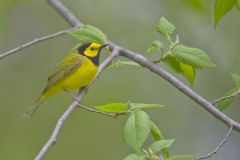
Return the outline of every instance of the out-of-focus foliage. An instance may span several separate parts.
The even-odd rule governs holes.
[[[183,2],[189,5],[190,5],[196,9],[201,10],[203,10],[204,6],[203,1],[201,0],[183,0]]]
[[[240,10],[240,0],[237,0],[236,3],[237,8]]]
[[[123,0],[119,1],[107,0],[62,0],[64,4],[72,10],[82,22],[96,26],[106,33],[111,41],[141,54],[144,53],[153,40],[159,39],[159,34],[155,31],[159,17],[164,16],[177,28],[181,43],[187,46],[200,48],[205,51],[217,66],[202,71],[198,71],[198,75],[195,79],[194,90],[209,100],[213,100],[223,96],[226,91],[233,87],[233,83],[228,73],[240,74],[239,60],[240,40],[237,35],[240,25],[239,12],[235,7],[222,19],[217,28],[213,30],[214,14],[214,1],[204,0],[196,0],[202,3],[202,8],[196,7],[194,0],[155,0],[151,1],[141,0]],[[35,116],[29,121],[22,118],[22,114],[41,91],[45,83],[45,79],[51,71],[69,51],[76,41],[69,36],[63,36],[40,43],[0,61],[0,67],[0,159],[7,159],[29,160],[33,158],[50,136],[58,118],[72,101],[72,97],[64,93],[60,93],[46,101]],[[84,98],[83,105],[94,106],[111,102],[127,102],[130,98],[133,102],[148,103],[161,103],[168,106],[160,109],[150,109],[146,110],[149,116],[154,123],[156,128],[151,127],[151,133],[154,137],[154,141],[163,137],[159,129],[164,133],[164,139],[176,139],[169,151],[170,155],[183,154],[188,155],[173,156],[168,159],[174,160],[178,158],[193,159],[187,154],[201,155],[212,150],[214,146],[224,135],[226,128],[208,113],[158,76],[128,60],[121,58],[125,67],[110,68],[106,69]],[[127,146],[123,139],[123,128],[128,116],[121,116],[115,119],[103,115],[87,112],[77,108],[64,125],[55,145],[50,150],[44,159],[82,159],[93,160],[97,159],[112,160],[120,160],[133,152],[132,148]],[[6,45],[0,49],[5,51],[36,38],[71,27],[60,15],[47,4],[45,0],[41,1],[25,0],[25,3],[16,3],[9,11],[9,16],[4,16],[9,24],[4,32],[5,38],[1,37]],[[238,134],[233,134],[221,151],[216,154],[213,160],[239,159],[240,138]],[[232,103],[232,107],[228,107],[225,112],[237,121],[240,121],[238,103]],[[149,59],[156,60],[162,55],[161,49],[154,54],[145,54]],[[149,136],[141,148],[147,149],[151,144],[153,139]],[[168,43],[165,39],[160,39],[166,52],[168,48]],[[170,71],[179,79],[184,81],[183,77]],[[4,0],[0,3],[8,3],[8,0]],[[101,61],[106,57],[102,53]],[[165,155],[164,148],[161,153]]]
[[[215,0],[215,4],[214,13],[215,19],[214,23],[215,27],[216,27],[219,20],[227,13],[235,6],[236,3],[237,5],[237,0]]]

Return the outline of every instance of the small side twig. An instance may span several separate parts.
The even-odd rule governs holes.
[[[103,112],[99,110],[94,109],[83,105],[79,103],[78,104],[79,107],[84,109],[90,112],[100,113],[101,114],[109,116],[115,118],[116,116],[116,114],[115,113],[111,113]]]
[[[222,146],[226,143],[231,134],[233,130],[233,126],[230,126],[229,130],[225,137],[224,138],[221,142],[222,143],[219,143],[217,147],[211,152],[206,155],[199,157],[198,160],[202,160],[207,159],[211,157],[219,151]]]
[[[72,26],[77,27],[81,27],[83,25],[81,21],[68,9],[65,5],[58,0],[47,0],[48,3],[57,11],[58,11],[59,14],[62,15],[63,18],[65,18],[65,20],[69,22]]]
[[[237,92],[231,95],[222,97],[218,99],[217,99],[211,104],[215,105],[223,101],[224,100],[235,97],[236,96],[240,94],[240,91]]]
[[[38,38],[35,39],[31,41],[21,45],[13,49],[8,51],[1,54],[0,55],[0,59],[2,59],[10,55],[26,48],[38,43],[43,41],[46,40],[54,38],[62,35],[66,33],[75,30],[73,29],[77,29],[75,28],[77,27],[68,29],[57,32],[49,35]]]
[[[50,147],[56,143],[56,140],[63,125],[65,120],[67,119],[74,110],[76,107],[78,103],[77,101],[74,101],[67,109],[58,120],[56,125],[53,131],[51,136],[44,146],[42,147],[40,151],[34,159],[35,160],[41,160],[45,154],[46,154]]]

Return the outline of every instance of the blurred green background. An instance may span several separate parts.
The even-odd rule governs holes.
[[[217,67],[198,72],[194,88],[199,93],[209,100],[213,100],[223,95],[229,89],[234,86],[229,73],[240,73],[239,55],[240,45],[239,31],[240,25],[240,15],[236,8],[221,20],[215,31],[213,27],[213,11],[214,3],[206,0],[201,1],[187,0],[99,0],[64,0],[63,2],[86,24],[91,24],[95,25],[104,31],[110,39],[118,44],[143,54],[152,41],[160,38],[155,29],[160,16],[164,16],[174,23],[177,28],[180,39],[185,45],[198,47],[206,51],[217,65]],[[76,43],[70,36],[66,35],[46,41],[21,51],[0,61],[0,159],[9,160],[30,160],[35,156],[50,136],[57,120],[71,102],[71,97],[64,93],[60,93],[45,102],[31,120],[22,119],[22,115],[40,93],[44,86],[46,78],[51,71]],[[91,106],[114,102],[126,102],[130,100],[136,102],[165,104],[166,108],[147,110],[153,120],[160,128],[167,138],[175,138],[176,140],[171,150],[171,154],[186,154],[201,155],[213,150],[226,134],[228,128],[204,110],[161,78],[153,74],[146,69],[133,67],[107,69],[96,82],[84,99],[84,105]],[[115,119],[82,110],[76,110],[66,122],[55,146],[51,148],[44,159],[49,160],[73,160],[80,159],[93,160],[97,159],[104,160],[121,160],[133,150],[124,143],[123,136],[123,128],[126,117]],[[6,51],[35,38],[68,28],[69,24],[53,9],[45,1],[19,0],[1,0],[0,5],[0,29],[1,41],[0,53]],[[240,160],[240,134],[234,131],[229,140],[212,160]],[[231,107],[224,112],[240,122],[239,100]],[[185,79],[180,76],[176,76],[187,84]]]

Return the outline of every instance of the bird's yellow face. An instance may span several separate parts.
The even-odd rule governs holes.
[[[89,43],[87,43],[83,45],[78,48],[78,53],[82,55],[87,57],[88,58],[97,66],[99,65],[99,54],[102,48],[106,47],[109,44],[101,44],[103,45],[93,42]]]
[[[92,42],[94,43],[90,43],[90,44],[83,52],[83,54],[87,56],[88,57],[96,57],[99,53],[102,47],[101,48],[101,44],[96,43]]]

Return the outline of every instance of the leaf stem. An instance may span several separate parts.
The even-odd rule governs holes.
[[[232,98],[240,94],[240,89],[239,91],[231,95],[222,97],[218,99],[217,99],[211,104],[215,105],[227,99]]]
[[[0,60],[12,54],[22,50],[26,48],[41,42],[46,40],[55,38],[56,37],[60,36],[76,29],[78,27],[75,27],[71,28],[57,32],[49,35],[38,38],[35,39],[31,41],[21,45],[16,48],[13,49],[8,51],[1,54],[0,55]]]
[[[207,159],[211,157],[218,152],[227,141],[231,134],[233,130],[233,126],[231,126],[230,125],[229,130],[225,137],[224,138],[218,145],[214,150],[206,155],[199,157],[198,160],[202,160]]]
[[[82,108],[88,111],[102,114],[115,118],[116,117],[116,113],[109,113],[94,109],[83,105],[79,103],[77,105],[81,108]]]

